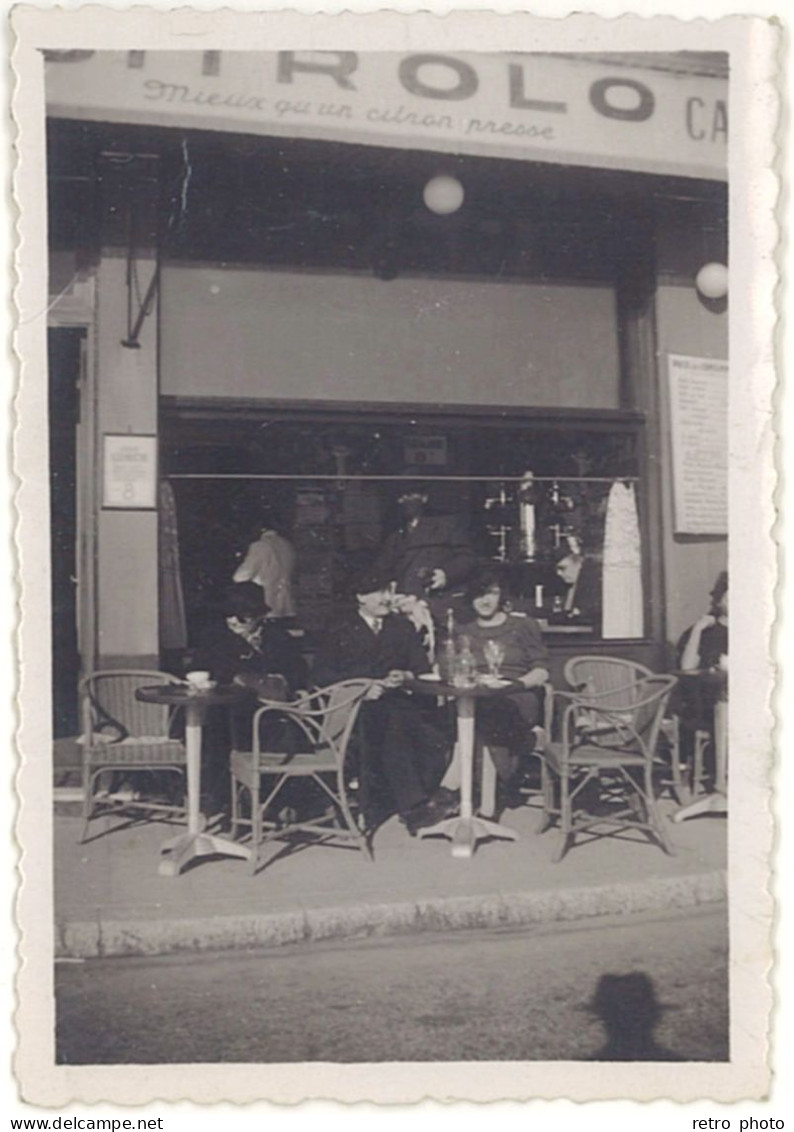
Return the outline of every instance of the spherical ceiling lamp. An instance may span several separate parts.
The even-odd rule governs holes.
[[[446,175],[439,175],[431,179],[425,186],[423,192],[423,199],[428,209],[439,215],[448,215],[453,213],[461,207],[464,199],[464,188],[456,178]]]
[[[716,262],[710,262],[701,267],[696,276],[695,282],[698,291],[705,299],[716,300],[724,298],[728,292],[728,269],[724,264]]]

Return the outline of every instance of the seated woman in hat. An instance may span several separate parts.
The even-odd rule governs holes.
[[[266,620],[268,609],[261,587],[252,582],[239,582],[226,587],[221,605],[222,618],[210,625],[202,636],[194,661],[196,666],[207,669],[219,683],[243,682],[267,694],[268,678],[279,677],[283,679],[283,692],[286,697],[307,686],[308,674],[306,664],[294,639],[281,627]],[[273,690],[278,683],[272,682],[270,699]]]
[[[227,586],[220,604],[220,615],[208,625],[190,659],[191,667],[207,670],[219,684],[239,683],[251,687],[261,698],[287,700],[307,684],[307,668],[296,643],[282,627],[264,620],[268,609],[261,587],[251,581]],[[247,749],[251,741],[252,718],[258,706],[253,695],[250,700],[236,706],[228,713],[223,709],[208,709],[202,752],[204,766],[202,775],[211,803],[221,810],[227,806],[229,741]]]

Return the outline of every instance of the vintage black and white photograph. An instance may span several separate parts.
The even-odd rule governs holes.
[[[737,1008],[731,942],[754,905],[738,901],[728,852],[746,821],[734,822],[734,773],[751,776],[739,805],[764,794],[763,759],[747,770],[742,668],[764,658],[774,583],[760,574],[737,623],[734,537],[769,554],[765,500],[735,519],[764,483],[733,444],[735,283],[732,172],[735,67],[748,80],[738,37],[660,32],[535,45],[526,35],[498,46],[415,35],[384,46],[298,36],[271,50],[266,36],[156,40],[130,27],[107,45],[68,35],[70,12],[48,40],[41,22],[22,27],[43,87],[32,112],[42,159],[19,161],[44,210],[42,298],[31,330],[43,352],[35,420],[43,421],[37,520],[44,555],[23,561],[22,580],[48,634],[36,700],[38,806],[52,826],[39,860],[51,879],[51,1073],[113,1069],[92,1095],[113,1100],[111,1081],[138,1082],[169,1067],[284,1066],[327,1081],[355,1065],[469,1063],[569,1063],[585,1089],[623,1067],[616,1096],[642,1095],[652,1069],[658,1096],[698,1095],[699,1076],[715,1096],[731,1073],[748,1096],[764,1081],[765,1049],[734,1043],[749,993],[763,1012],[768,992],[760,959]],[[762,860],[766,833],[749,825],[747,848]],[[769,743],[762,693],[754,733]]]

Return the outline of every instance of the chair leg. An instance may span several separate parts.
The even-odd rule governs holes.
[[[365,833],[360,830],[348,805],[343,775],[340,773],[337,777],[337,796],[331,794],[339,808],[349,831],[368,860],[372,862],[373,858],[371,847]]]
[[[255,875],[258,865],[258,854],[259,846],[262,840],[262,830],[263,830],[259,780],[256,778],[249,789],[251,810],[251,874]]]
[[[669,756],[671,765],[673,794],[679,805],[685,805],[689,800],[689,791],[686,785],[682,774],[681,753],[680,728],[677,717],[673,717],[667,735]]]
[[[80,844],[84,843],[86,839],[94,805],[93,785],[94,779],[89,766],[84,760],[82,771],[82,812],[83,824],[79,841]]]
[[[671,856],[678,855],[676,850],[669,838],[653,787],[652,772],[652,767],[647,765],[644,772],[644,800],[649,822],[664,851]]]
[[[569,778],[567,773],[563,772],[559,777],[560,785],[560,837],[557,849],[552,859],[554,863],[559,862],[567,851],[572,833],[572,819],[571,800],[569,788]]]
[[[696,730],[694,738],[693,773],[693,795],[699,794],[702,787],[704,776],[704,758],[705,750],[710,740],[708,733],[702,730]]]
[[[543,810],[541,823],[537,830],[537,834],[541,834],[550,828],[553,823],[552,819],[553,803],[553,785],[552,776],[545,761],[541,759],[541,776],[542,798]]]
[[[236,840],[239,822],[239,807],[238,784],[236,779],[234,773],[230,771],[230,835],[232,840]]]

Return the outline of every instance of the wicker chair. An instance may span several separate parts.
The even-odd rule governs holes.
[[[82,761],[83,825],[81,841],[85,841],[91,819],[113,813],[137,816],[137,820],[186,820],[186,806],[155,796],[147,797],[145,790],[138,789],[152,772],[186,777],[186,753],[184,743],[172,735],[173,711],[165,706],[143,703],[135,699],[135,692],[140,686],[179,683],[176,677],[164,672],[144,670],[103,670],[87,675],[80,683],[82,722]],[[108,790],[97,794],[96,781],[103,776],[110,780],[120,775],[137,782],[135,792]]]
[[[676,682],[674,677],[651,674],[624,686],[602,693],[557,693],[563,704],[560,741],[547,743],[543,757],[543,787],[544,819],[539,833],[558,823],[562,836],[553,860],[560,861],[578,832],[588,832],[596,836],[637,828],[652,836],[668,854],[674,852],[656,801],[653,772],[660,727],[668,700]],[[576,809],[575,803],[585,804],[590,794],[588,809]]]
[[[700,788],[704,775],[704,752],[711,742],[709,732],[699,729],[694,731],[692,737],[692,764],[686,765],[681,738],[681,720],[674,705],[672,710],[666,714],[660,725],[660,740],[657,753],[669,767],[670,777],[667,783],[679,804],[686,804]],[[635,681],[653,675],[651,670],[639,662],[609,656],[584,655],[570,658],[564,667],[564,676],[569,685],[578,692],[604,693],[625,687]]]
[[[349,801],[347,755],[358,712],[372,681],[350,680],[326,687],[290,703],[264,701],[253,717],[251,750],[233,749],[230,762],[232,807],[231,814],[232,836],[236,838],[239,825],[251,827],[252,871],[257,872],[259,846],[274,839],[294,840],[297,835],[311,835],[322,841],[352,841],[370,860],[372,856],[367,839],[356,823]],[[285,785],[293,779],[312,779],[332,803],[331,808],[320,815],[302,820],[281,820],[272,812],[274,804]],[[240,804],[243,791],[250,796],[250,817],[241,817]],[[268,724],[278,737],[272,749],[268,749]],[[263,782],[268,785],[263,797]]]

